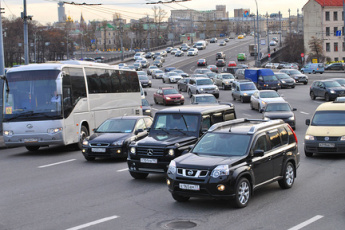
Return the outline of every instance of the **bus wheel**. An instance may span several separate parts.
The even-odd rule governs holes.
[[[27,150],[32,151],[36,151],[41,147],[39,146],[25,146]]]
[[[83,141],[89,134],[87,128],[84,126],[81,127],[80,135],[80,139],[78,143],[78,147],[81,151],[82,149],[82,145]]]

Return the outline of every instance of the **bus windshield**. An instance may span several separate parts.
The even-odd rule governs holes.
[[[34,71],[29,71],[13,72],[7,73],[8,85],[9,91],[7,91],[6,84],[3,94],[4,103],[3,114],[4,114],[3,121],[42,119],[53,119],[62,118],[61,107],[61,96],[57,92],[57,85],[56,81],[60,72],[59,70],[38,70]]]

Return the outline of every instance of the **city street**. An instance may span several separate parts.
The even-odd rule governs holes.
[[[293,89],[283,89],[278,91],[296,110],[296,131],[301,161],[294,187],[283,191],[276,182],[256,191],[247,207],[243,209],[234,209],[228,201],[219,200],[192,198],[189,202],[179,203],[172,198],[165,182],[165,175],[151,174],[145,180],[135,180],[129,175],[126,160],[97,160],[93,162],[86,161],[81,152],[70,147],[44,147],[36,152],[29,152],[24,147],[0,149],[0,170],[1,178],[0,203],[0,230],[18,230],[93,229],[102,230],[115,229],[130,230],[189,229],[208,230],[213,229],[254,230],[258,229],[273,230],[279,229],[290,230],[304,229],[309,230],[344,229],[345,223],[344,169],[345,155],[315,155],[311,158],[306,158],[303,149],[303,141],[306,130],[305,120],[311,118],[317,106],[326,101],[322,99],[310,100],[309,89],[314,80],[335,77],[344,77],[343,73],[308,74],[309,81],[307,85],[299,84]],[[200,51],[197,57],[175,57],[169,54],[163,67],[174,66],[190,74],[197,68],[196,61],[201,58],[206,58],[209,64],[214,64],[216,51],[223,51],[227,54],[226,62],[232,60],[237,61],[237,54],[241,52],[247,53],[249,66],[253,67],[253,57],[249,56],[248,45],[253,43],[253,37],[249,36],[242,40],[233,39],[224,47],[213,44],[209,44],[206,50]],[[250,104],[232,100],[231,90],[220,90],[219,101],[233,103],[238,118],[262,119],[262,114],[255,110],[250,110]],[[170,86],[177,88],[176,84],[164,84],[161,79],[152,79],[152,88],[144,88],[147,93],[146,97],[153,106],[153,112],[172,106],[154,105],[153,94],[159,87]],[[191,104],[188,95],[184,91],[185,105]],[[267,46],[261,49],[267,54]]]

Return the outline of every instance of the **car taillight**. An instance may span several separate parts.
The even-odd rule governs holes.
[[[296,134],[292,128],[289,124],[287,124],[289,128],[293,134],[296,142],[296,144],[298,144],[298,140]]]

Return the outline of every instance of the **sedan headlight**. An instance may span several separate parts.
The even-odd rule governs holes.
[[[149,80],[149,84],[152,84],[151,80]]]
[[[111,144],[113,146],[122,146],[124,141],[123,140],[121,141],[116,141]]]
[[[184,99],[184,96],[182,94],[181,99]]]
[[[290,117],[289,116],[288,120],[292,120],[290,121],[295,120],[294,116]]]
[[[336,92],[334,90],[330,90],[330,93],[335,94]]]
[[[229,175],[230,172],[229,167],[228,165],[219,165],[212,171],[211,176],[214,178],[218,178],[220,176]]]
[[[167,172],[169,174],[175,174],[176,172],[176,162],[173,160],[172,160],[169,165]]]
[[[287,82],[283,80],[280,82],[285,83]]]
[[[170,100],[171,98],[170,97],[166,97],[166,100]]]
[[[87,146],[89,143],[87,139],[84,139],[82,143],[82,145]]]
[[[247,93],[243,93],[243,96],[247,96],[248,94]]]
[[[315,140],[315,137],[311,135],[305,135],[305,140]]]
[[[262,100],[262,104],[265,105],[268,103],[264,101],[263,102]]]
[[[130,150],[131,155],[132,154],[136,154],[136,148],[135,147],[131,147]]]

